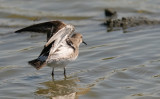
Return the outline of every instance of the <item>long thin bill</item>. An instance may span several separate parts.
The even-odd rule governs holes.
[[[87,44],[87,43],[83,41],[81,42],[84,43],[86,46]]]

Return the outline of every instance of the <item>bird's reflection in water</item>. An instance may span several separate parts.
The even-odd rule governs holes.
[[[44,82],[40,84],[44,85],[44,87],[40,88],[37,89],[35,93],[37,98],[38,97],[40,98],[41,96],[52,99],[78,99],[77,90],[78,90],[76,82],[80,81],[77,79],[79,78],[68,78],[64,80],[50,81]]]

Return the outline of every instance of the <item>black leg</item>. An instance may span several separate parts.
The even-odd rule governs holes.
[[[52,70],[51,76],[52,74],[52,78],[54,81],[54,67]]]
[[[64,66],[64,76],[66,79],[66,70]]]

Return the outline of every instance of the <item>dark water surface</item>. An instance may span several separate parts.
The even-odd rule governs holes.
[[[160,99],[160,30],[159,26],[152,26],[129,29],[125,33],[121,30],[108,32],[106,27],[101,25],[104,21],[105,18],[103,12],[105,8],[113,8],[119,12],[118,17],[127,16],[144,16],[152,19],[156,19],[160,20],[160,0],[85,0],[10,0],[0,0],[0,66],[0,99]],[[50,20],[59,20],[75,25],[77,32],[82,32],[85,41],[89,44],[86,46],[82,44],[80,48],[80,54],[77,60],[67,66],[67,80],[64,79],[62,70],[56,70],[55,75],[55,81],[52,81],[50,74],[52,70],[48,67],[45,67],[38,71],[37,71],[26,62],[37,57],[42,49],[46,41],[46,34],[30,33],[19,33],[21,34],[12,33],[16,30],[32,24],[33,24]]]

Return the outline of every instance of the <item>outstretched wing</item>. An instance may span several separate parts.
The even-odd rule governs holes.
[[[47,33],[47,42],[50,38],[51,36],[52,38],[52,34],[53,35],[59,31],[61,29],[67,25],[60,21],[48,21],[50,22],[45,22],[37,24],[32,25],[18,30],[16,31],[15,32],[15,33],[28,32],[34,32],[43,33]]]
[[[52,52],[50,53],[54,53],[61,44],[61,42],[65,41],[74,31],[74,29],[75,31],[74,26],[70,25],[67,25],[61,29],[51,37],[45,45],[45,47],[48,47],[51,43],[52,45]]]

